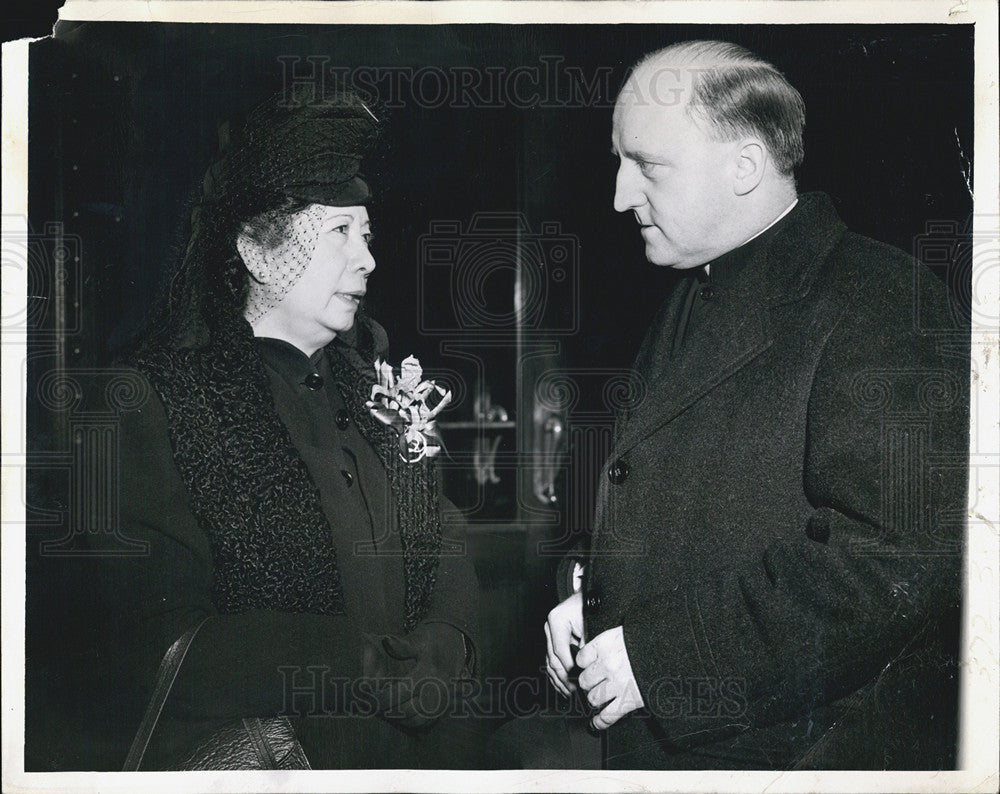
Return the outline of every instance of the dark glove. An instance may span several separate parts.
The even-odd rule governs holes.
[[[446,713],[456,701],[455,682],[467,674],[467,655],[465,635],[449,624],[430,622],[419,624],[413,632],[401,638],[390,635],[383,638],[382,645],[387,657],[385,667],[403,671],[397,680],[389,682],[388,691],[382,690],[380,700],[386,707],[384,716],[408,727],[418,728],[430,725]]]
[[[416,662],[413,658],[401,659],[391,653],[386,646],[387,635],[364,634],[362,679],[356,685],[358,694],[372,714],[383,714],[399,703],[400,697],[398,693],[402,681],[410,676]]]

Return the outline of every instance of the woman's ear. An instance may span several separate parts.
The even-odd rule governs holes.
[[[268,270],[265,251],[263,246],[248,234],[246,227],[237,235],[236,246],[240,256],[254,280],[259,283],[267,283],[267,276]]]

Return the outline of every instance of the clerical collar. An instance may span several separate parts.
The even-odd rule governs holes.
[[[754,253],[761,248],[779,232],[786,220],[798,203],[797,197],[789,206],[766,227],[739,246],[721,255],[707,264],[704,269],[711,283],[717,286],[727,286],[733,283],[743,268],[751,259]]]

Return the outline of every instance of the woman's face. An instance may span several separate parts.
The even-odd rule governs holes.
[[[265,254],[271,273],[294,268],[294,262],[282,259],[308,256],[308,264],[276,305],[257,321],[252,323],[256,334],[284,339],[309,354],[332,341],[336,335],[352,328],[361,299],[366,293],[368,277],[376,265],[369,248],[371,233],[367,209],[363,206],[344,207],[320,205],[311,205],[292,216],[285,241]]]

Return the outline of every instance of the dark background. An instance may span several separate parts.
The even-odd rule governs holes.
[[[626,370],[674,275],[646,263],[633,219],[611,208],[616,162],[609,152],[611,105],[627,68],[642,54],[683,38],[720,38],[743,44],[780,68],[807,103],[806,160],[798,173],[799,189],[829,192],[850,229],[914,252],[930,222],[946,241],[966,231],[973,203],[965,180],[973,147],[973,26],[865,25],[755,26],[594,25],[462,26],[256,26],[60,23],[56,38],[32,45],[30,66],[29,217],[38,259],[29,271],[34,335],[29,337],[29,449],[39,458],[61,450],[64,420],[37,404],[37,385],[51,371],[104,368],[142,326],[185,241],[190,200],[216,147],[217,122],[252,105],[282,84],[281,56],[328,55],[330,67],[540,68],[544,57],[557,56],[589,78],[608,67],[612,74],[591,100],[560,107],[500,102],[498,107],[421,106],[405,80],[388,117],[385,140],[365,169],[376,195],[371,211],[377,238],[368,310],[389,330],[392,362],[414,352],[463,387],[449,420],[471,421],[477,382],[482,381],[513,421],[488,433],[456,429],[449,434],[448,490],[471,519],[470,548],[483,584],[484,672],[504,676],[536,674],[544,652],[540,621],[556,601],[553,554],[586,531],[600,444],[587,446],[580,430],[605,426],[611,416],[600,388],[585,386],[585,373]],[[66,593],[70,564],[85,576],[86,561],[47,560],[39,544],[65,530],[57,517],[68,511],[64,485],[42,470],[29,481],[28,586],[29,752],[52,741],[43,722],[31,721],[69,679],[47,665],[58,656],[86,653],[85,641],[66,629],[90,609],[85,592]],[[581,388],[573,410],[555,510],[532,503],[525,455],[537,447],[531,424],[532,396],[540,376],[557,369],[574,371]],[[514,270],[502,253],[523,245],[544,253],[563,243],[570,259],[562,271],[543,261],[537,268],[539,311],[524,322],[462,320],[456,308],[469,301],[453,277],[464,261],[492,256],[497,266],[484,272],[481,309],[495,319],[511,309]],[[477,485],[472,475],[475,440],[500,436],[499,485]],[[474,213],[522,214],[521,230],[495,233],[490,244],[478,249],[468,227]],[[64,310],[53,310],[55,249],[69,250]],[[949,259],[935,268],[959,298],[968,294],[969,271]],[[422,246],[430,239],[455,251],[453,269],[429,269]],[[40,766],[86,764],[69,752]],[[551,346],[545,357],[528,360],[535,344]],[[441,232],[441,222],[457,223],[458,232]]]
[[[31,215],[35,228],[44,219],[64,222],[66,234],[78,235],[84,248],[86,279],[95,296],[84,308],[84,357],[95,363],[112,356],[139,328],[186,234],[187,203],[215,149],[217,122],[253,104],[282,84],[281,56],[326,55],[330,66],[515,68],[540,65],[544,56],[561,56],[588,77],[609,66],[614,74],[591,107],[420,107],[408,83],[395,95],[407,106],[392,108],[384,143],[367,169],[377,195],[371,212],[378,236],[370,312],[393,331],[411,336],[427,297],[417,294],[421,237],[436,220],[468,221],[473,212],[525,212],[536,236],[543,221],[559,222],[562,232],[578,238],[581,302],[573,308],[581,332],[566,339],[568,352],[600,363],[623,364],[621,345],[634,347],[671,274],[646,265],[632,219],[612,211],[615,160],[610,154],[610,105],[626,67],[644,52],[683,38],[717,37],[742,43],[776,64],[803,95],[807,106],[806,159],[798,174],[800,191],[823,190],[831,194],[850,229],[910,250],[930,219],[966,220],[972,203],[962,175],[972,148],[972,26],[463,26],[419,27],[251,26],[60,23],[58,38],[32,46]],[[624,306],[636,321],[621,323]]]

